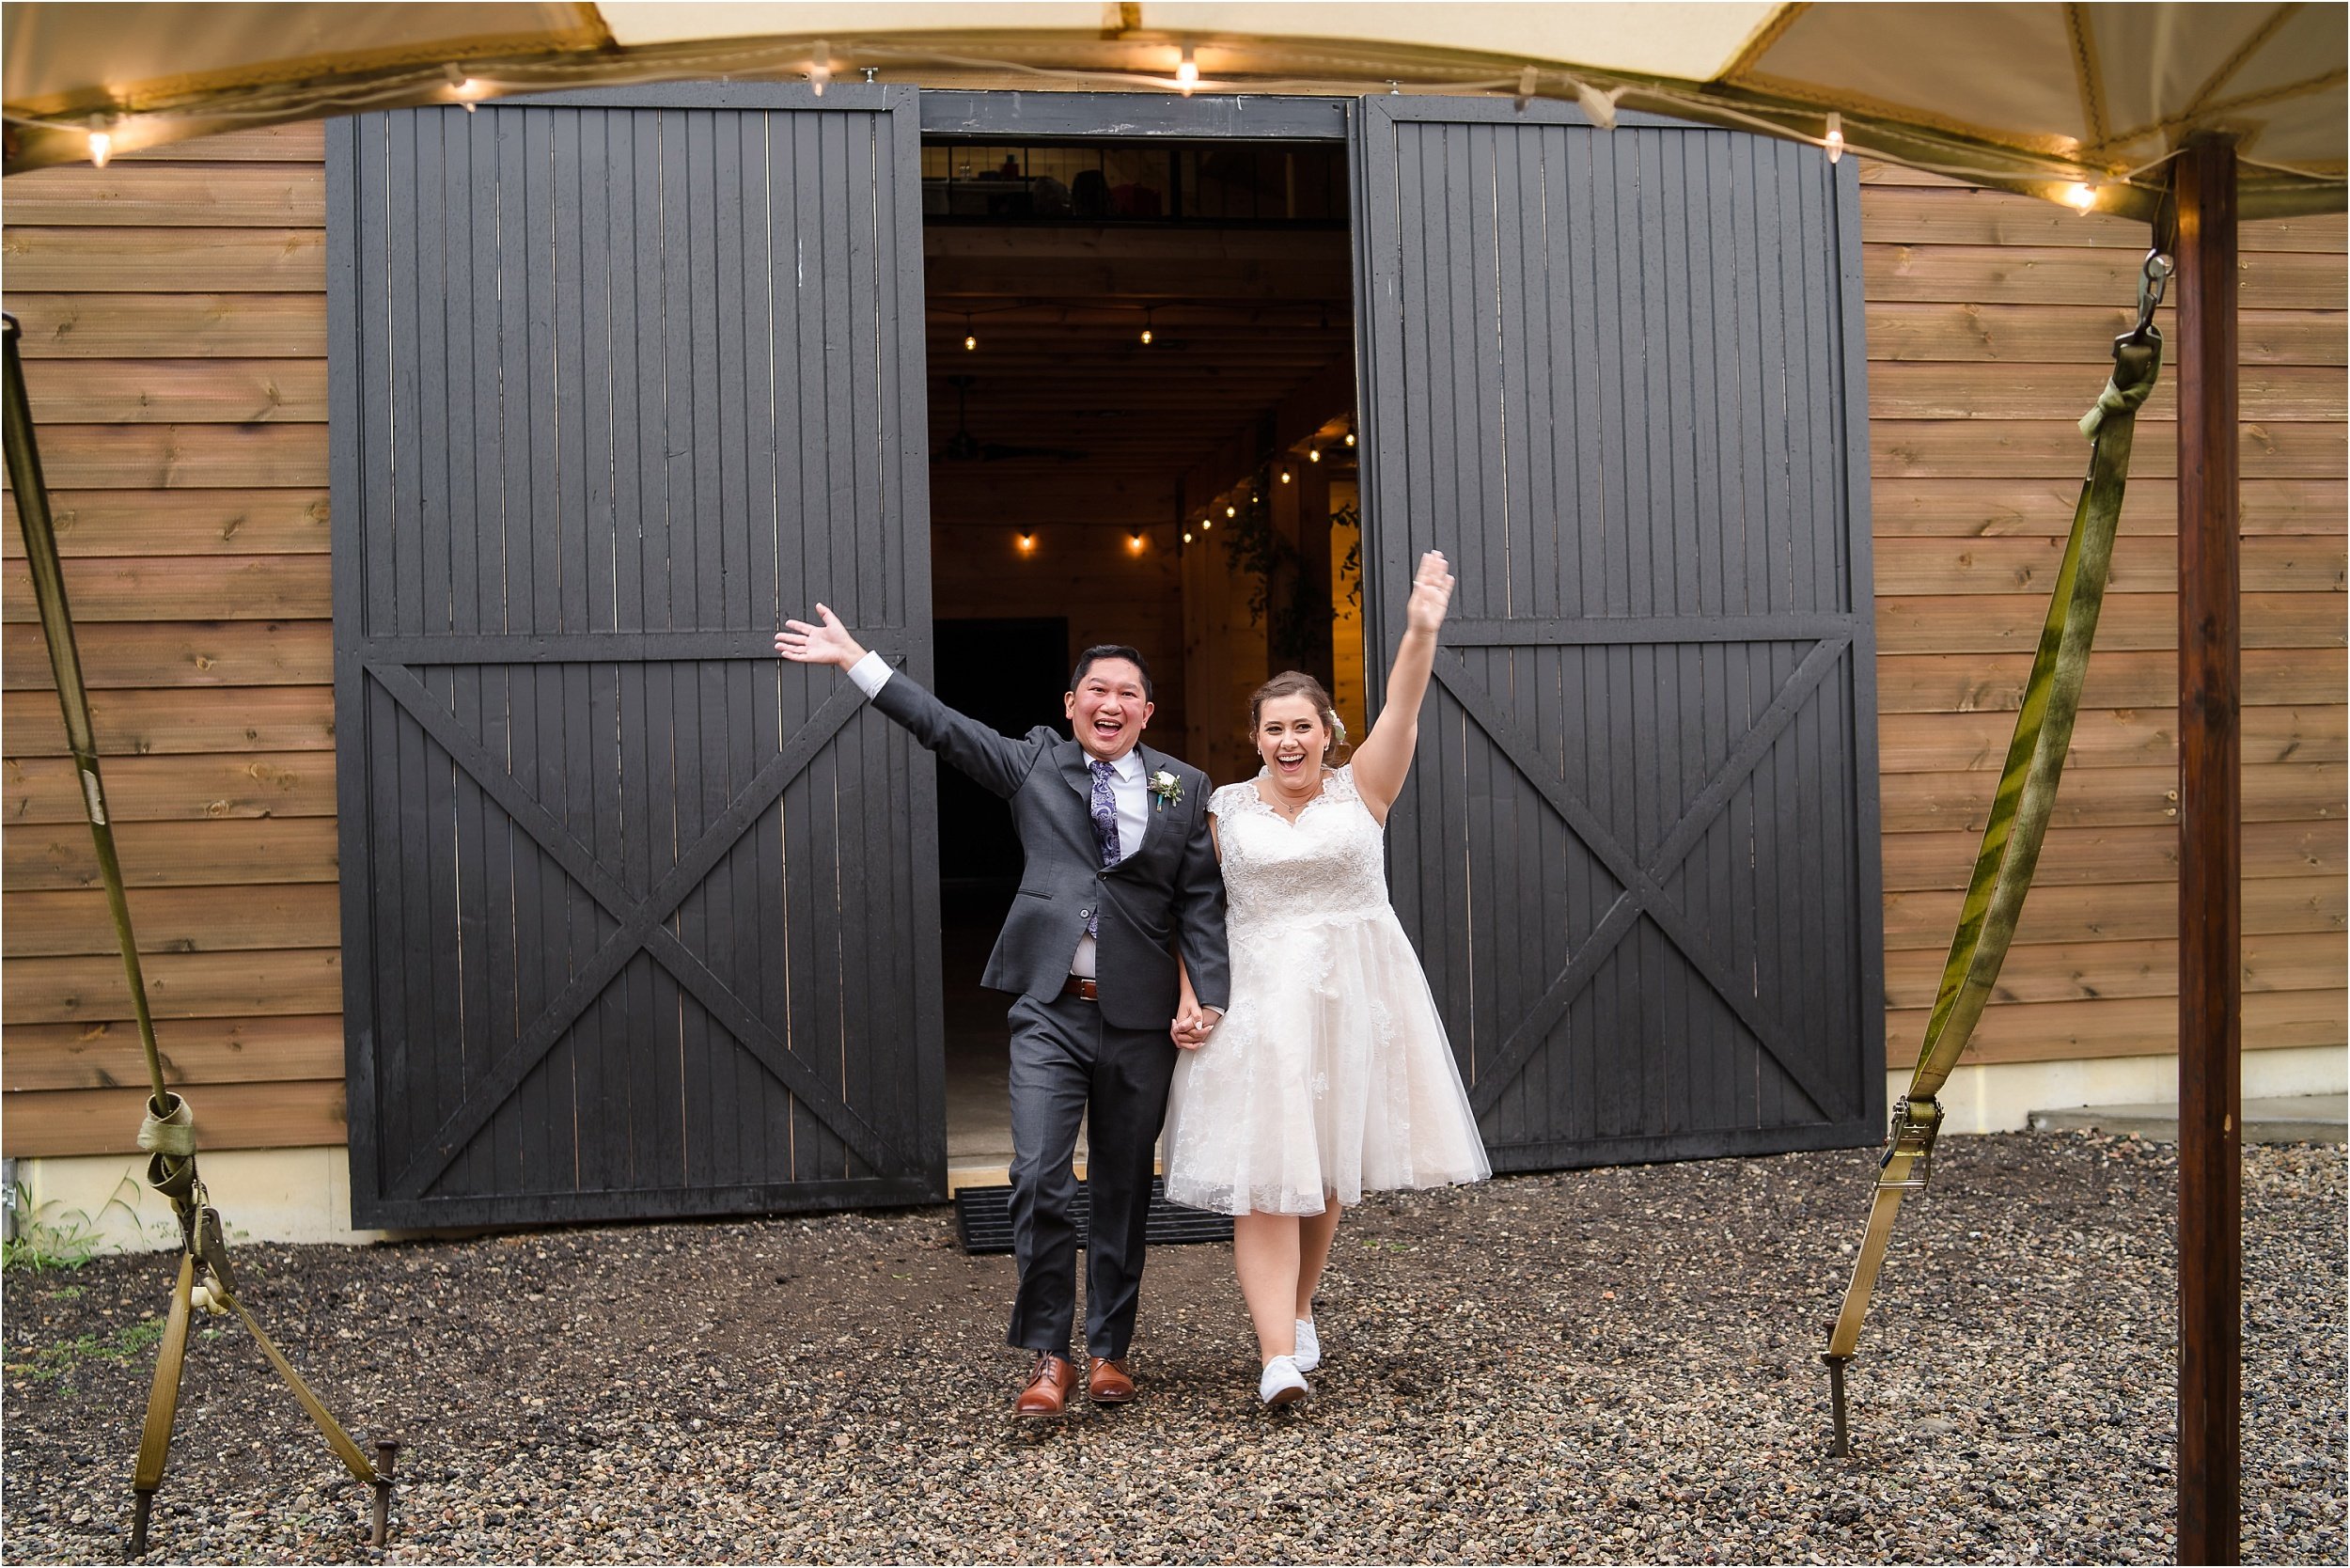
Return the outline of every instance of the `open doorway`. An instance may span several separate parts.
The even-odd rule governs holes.
[[[1128,643],[1143,652],[1155,684],[1149,743],[1200,766],[1219,785],[1255,772],[1245,736],[1246,695],[1276,668],[1305,667],[1329,682],[1349,727],[1360,734],[1363,695],[1353,449],[1355,370],[1347,161],[1339,142],[1137,141],[1107,136],[1055,140],[925,139],[923,180],[932,506],[932,566],[941,696],[1009,732],[1058,722],[1073,654],[1092,643]],[[976,808],[942,775],[940,828],[949,1168],[1002,1167],[1010,1153],[1004,999],[977,985],[1019,870],[1008,812]]]

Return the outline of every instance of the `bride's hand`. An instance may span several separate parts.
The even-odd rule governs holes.
[[[1447,559],[1440,551],[1429,551],[1421,557],[1406,608],[1407,630],[1435,635],[1444,620],[1455,580],[1448,569]]]

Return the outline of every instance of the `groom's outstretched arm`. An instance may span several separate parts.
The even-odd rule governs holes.
[[[1175,881],[1174,915],[1177,938],[1185,972],[1199,1005],[1222,1012],[1229,1007],[1230,992],[1225,886],[1209,826],[1210,817],[1203,804],[1197,813]]]
[[[791,662],[831,664],[847,673],[879,711],[905,729],[920,743],[998,796],[1012,796],[1041,753],[1032,745],[1006,737],[945,705],[913,680],[890,670],[878,655],[868,653],[828,606],[817,604],[818,624],[788,619],[774,642],[778,655]]]

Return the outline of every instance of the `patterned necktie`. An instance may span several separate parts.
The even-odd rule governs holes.
[[[1104,869],[1114,867],[1122,859],[1116,801],[1110,783],[1117,771],[1112,763],[1095,760],[1089,763],[1093,780],[1090,806],[1091,816]],[[1087,934],[1098,937],[1099,908],[1088,918]]]

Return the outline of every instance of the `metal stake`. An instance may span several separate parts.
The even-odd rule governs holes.
[[[390,1513],[393,1497],[394,1473],[400,1444],[397,1440],[383,1439],[375,1443],[376,1461],[373,1486],[372,1543],[378,1549],[387,1545]]]
[[[1850,1357],[1830,1353],[1823,1356],[1829,1372],[1833,1426],[1832,1456],[1841,1458],[1850,1457],[1850,1450],[1845,1390],[1845,1367]]]

